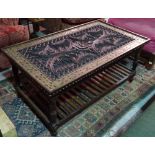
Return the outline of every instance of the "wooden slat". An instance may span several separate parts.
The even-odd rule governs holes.
[[[70,109],[72,108],[68,107],[68,104],[63,103],[59,98],[57,101],[60,106],[65,109],[65,111],[69,114],[71,114],[72,113],[74,109]]]
[[[91,81],[95,82],[98,87],[103,91],[105,91],[106,87],[105,89],[105,86],[101,85],[101,83],[97,78],[93,77],[92,79],[91,77]]]
[[[65,119],[67,116],[63,111],[58,108],[57,109],[57,113],[60,117],[60,119]]]
[[[105,83],[106,82],[102,80],[98,77],[94,77],[95,80],[99,81],[99,86],[103,89],[101,90],[106,91],[109,86]]]
[[[95,90],[90,87],[89,86],[89,85],[84,84],[86,83],[81,83],[80,86],[84,89],[86,89],[92,93],[93,95],[98,96],[99,93]]]
[[[63,102],[68,105],[68,108],[72,109],[73,112],[76,108],[73,106],[73,105],[66,101],[68,100],[63,96],[61,96],[60,99],[61,101],[65,101]]]
[[[78,87],[75,88],[79,91],[80,91],[88,97],[88,98],[93,99],[94,98],[90,93],[90,92],[83,89],[81,89]]]
[[[71,102],[70,101],[66,96],[62,95],[61,94],[61,98],[64,99],[65,103],[69,105],[75,110],[77,107]]]
[[[109,70],[105,70],[106,74],[109,74],[116,78],[116,79],[121,80],[121,77],[120,77],[116,74]]]
[[[122,76],[123,77],[125,76],[123,75],[119,72],[116,70],[112,68],[109,68],[109,69],[118,80],[121,80]]]
[[[121,64],[117,63],[119,64],[115,64],[115,66],[120,68],[129,74],[131,73],[131,70],[125,67]]]
[[[68,98],[69,102],[72,102],[70,103],[74,104],[75,107],[78,108],[80,107],[79,103],[78,105],[77,102],[74,101],[72,97],[72,95],[70,95],[67,91],[64,95]]]
[[[101,89],[95,85],[95,84],[90,81],[88,82],[89,81],[84,82],[92,88],[96,90],[100,93],[102,93],[102,89]]]
[[[128,74],[128,73],[122,70],[122,69],[115,66],[110,67],[114,69],[125,76],[129,75]]]
[[[105,79],[109,81],[110,81],[113,85],[116,81],[113,76],[111,76],[104,71],[100,74],[103,74]]]
[[[83,100],[85,102],[82,102],[87,104],[88,102],[85,97],[82,96],[78,91],[74,89],[74,90],[71,91],[75,93],[76,93],[79,99]]]
[[[106,91],[108,87],[109,88],[110,84],[111,86],[112,84],[103,79],[100,75],[95,76],[94,78],[98,79],[105,89]]]
[[[77,98],[77,96],[69,91],[69,92],[66,93],[73,98],[71,99],[75,101],[73,102],[75,102],[81,107],[85,106],[84,105],[82,101],[81,103]]]
[[[70,93],[71,92],[74,96],[75,95],[73,98],[75,99],[73,100],[77,100],[75,101],[79,103],[78,104],[86,105],[87,103],[87,102],[78,96],[78,94],[73,90],[75,89],[71,89]]]

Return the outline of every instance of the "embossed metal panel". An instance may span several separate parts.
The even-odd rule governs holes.
[[[146,38],[121,29],[112,26],[108,24],[97,21],[95,21],[72,28],[56,33],[48,35],[44,37],[39,38],[2,49],[7,55],[9,57],[32,77],[42,86],[48,91],[52,93],[56,90],[63,87],[87,74],[111,61],[127,53],[131,50],[147,42],[149,40]]]

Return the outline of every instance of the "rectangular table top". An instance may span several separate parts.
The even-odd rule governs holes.
[[[148,42],[148,38],[121,29],[99,21],[95,21],[84,24],[42,37],[31,40],[8,47],[1,50],[12,60],[26,72],[34,79],[44,88],[49,92],[53,92],[84,76],[85,75],[113,60],[127,53],[133,49],[138,47]]]

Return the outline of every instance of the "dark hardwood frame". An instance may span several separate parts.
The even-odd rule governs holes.
[[[53,136],[57,136],[57,129],[63,124],[69,120],[89,106],[94,103],[100,98],[102,97],[110,91],[115,88],[122,83],[127,80],[132,81],[134,76],[136,72],[137,63],[140,52],[143,45],[148,42],[148,39],[144,37],[138,35],[134,33],[133,35],[135,35],[144,39],[143,43],[139,43],[139,45],[134,45],[134,47],[130,50],[128,50],[123,54],[119,56],[114,58],[106,63],[90,72],[89,72],[73,81],[59,88],[54,91],[50,91],[47,89],[40,83],[31,75],[14,59],[10,56],[9,56],[12,66],[12,70],[14,75],[15,83],[15,87],[19,96],[21,96],[32,109],[44,123],[48,128]],[[107,87],[103,93],[100,88],[100,93],[95,98],[85,105],[82,105],[79,109],[75,109],[72,114],[68,115],[61,120],[58,120],[58,113],[60,113],[56,110],[60,110],[57,104],[57,100],[61,97],[63,93],[67,92],[73,89],[78,89],[76,88],[84,82],[85,82],[89,81],[97,75],[99,74],[103,74],[104,70],[107,74],[103,75],[106,76],[111,76],[110,72],[111,71],[109,70],[114,67],[117,71],[117,75],[119,75],[119,80],[114,83],[108,88]],[[131,70],[120,67],[116,64],[121,60],[125,58],[130,56],[132,53],[134,56],[133,66]],[[126,74],[122,75],[123,70],[126,70]],[[32,93],[29,92],[30,88],[32,89]],[[116,78],[116,75],[111,78]],[[103,83],[104,79],[103,81],[100,81],[100,83]],[[98,85],[98,91],[99,89],[100,85],[99,87]],[[5,52],[5,49],[2,50]]]

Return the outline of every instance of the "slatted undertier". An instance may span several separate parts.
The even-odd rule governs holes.
[[[111,90],[113,89],[128,78],[129,78],[129,75],[131,75],[131,71],[120,64],[116,64],[112,66],[99,73],[83,82],[82,82],[73,88],[63,93],[58,97],[57,102],[57,114],[60,124],[64,122],[67,119],[75,115],[87,107],[92,104]]]

